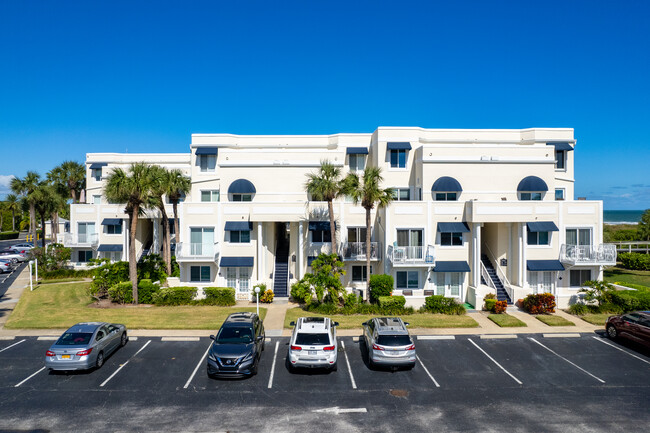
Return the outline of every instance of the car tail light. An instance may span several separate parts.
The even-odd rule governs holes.
[[[302,347],[300,346],[291,345],[291,350],[301,351],[302,349]]]
[[[373,344],[372,348],[374,349],[372,350],[384,350],[384,348],[380,346],[376,345],[378,344]]]
[[[50,357],[55,356],[57,355],[53,352],[49,350],[46,351],[46,356]]]
[[[335,348],[335,346],[331,345],[333,346],[327,346],[322,349],[325,351],[333,351]]]
[[[75,354],[78,356],[86,356],[90,354],[92,350],[92,348],[88,349],[85,350],[81,351],[80,351]]]
[[[415,350],[415,346],[413,345],[411,345],[409,346],[404,350]]]

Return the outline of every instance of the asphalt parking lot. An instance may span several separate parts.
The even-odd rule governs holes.
[[[18,263],[10,273],[4,273],[0,274],[0,301],[2,301],[2,298],[13,282],[18,276],[27,264],[26,262],[24,263]]]
[[[364,347],[354,337],[339,337],[339,371],[304,370],[292,375],[285,366],[288,338],[267,338],[257,377],[243,380],[217,380],[206,377],[205,358],[211,340],[204,338],[135,338],[111,356],[100,370],[77,373],[52,373],[44,368],[43,356],[53,340],[35,337],[0,341],[0,428],[30,430],[68,431],[76,409],[83,413],[85,426],[78,431],[272,431],[301,431],[305,428],[332,425],[344,430],[399,431],[428,431],[435,420],[441,431],[500,429],[526,431],[611,431],[636,430],[649,421],[650,357],[646,350],[613,342],[597,334],[558,337],[531,335],[509,338],[482,338],[478,336],[419,337],[416,343],[418,362],[412,371],[370,370],[366,364]],[[567,427],[565,417],[573,419]]]

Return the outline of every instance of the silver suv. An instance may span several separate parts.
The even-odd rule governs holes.
[[[377,365],[393,367],[406,367],[411,369],[415,366],[416,358],[416,353],[415,346],[409,335],[408,331],[405,327],[409,324],[404,322],[400,318],[390,317],[382,317],[380,318],[375,318],[363,323],[364,333],[364,340],[367,350],[369,367],[372,368]]]
[[[336,326],[338,326],[338,322],[332,322],[329,318],[317,317],[300,317],[297,322],[291,322],[290,325],[294,327],[290,342],[287,360],[287,364],[290,371],[295,367],[319,368],[326,368],[332,371],[337,371],[337,355],[338,349],[336,335]]]

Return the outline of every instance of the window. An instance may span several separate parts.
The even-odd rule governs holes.
[[[435,291],[436,295],[451,297],[460,297],[462,283],[464,278],[462,273],[456,272],[435,272],[433,281],[435,285]]]
[[[105,233],[111,235],[117,235],[122,234],[122,223],[115,225],[106,225],[105,228]]]
[[[591,229],[588,228],[584,229],[566,229],[566,244],[576,246],[591,246]]]
[[[367,269],[365,265],[360,265],[356,266],[352,266],[352,281],[355,282],[363,282],[367,281]],[[370,269],[370,270],[372,274],[372,265]]]
[[[226,269],[226,283],[227,287],[235,288],[237,292],[242,293],[248,293],[250,290],[250,269],[245,267],[230,267]]]
[[[92,250],[79,250],[78,253],[78,262],[84,263],[89,261],[92,257]]]
[[[210,266],[190,266],[190,282],[211,282],[211,277]]]
[[[406,259],[423,259],[423,250],[422,246],[423,242],[423,230],[419,229],[399,229],[397,232],[397,247],[394,253],[401,255]]]
[[[101,204],[101,195],[93,195],[93,198],[92,203],[95,204]]]
[[[555,153],[555,169],[558,170],[565,170],[566,166],[565,162],[566,160],[566,151],[562,150],[556,150]]]
[[[230,235],[230,239],[229,240],[230,243],[249,243],[250,241],[250,231],[246,230],[244,231],[229,231]]]
[[[327,229],[328,230],[314,229],[316,230],[311,230],[312,238],[312,243],[320,243],[331,242],[331,230]]]
[[[406,168],[406,150],[402,149],[390,149],[390,162],[392,168]]]
[[[214,253],[214,228],[190,228],[190,255],[207,256],[212,256]]]
[[[435,200],[438,201],[457,201],[457,192],[436,192],[435,195]]]
[[[89,243],[93,242],[96,238],[95,233],[95,224],[88,222],[78,222],[78,243]]]
[[[103,257],[110,260],[112,262],[116,262],[121,261],[122,257],[122,252],[120,251],[108,251],[103,253]]]
[[[364,170],[365,166],[365,155],[361,154],[350,154],[349,157],[349,163],[350,171],[353,172],[360,172]]]
[[[419,289],[419,271],[396,271],[396,289]]]
[[[200,172],[215,172],[216,162],[217,155],[197,155],[198,162],[197,163],[200,167]]]
[[[520,195],[520,200],[525,201],[541,201],[542,199],[542,192],[521,192]]]
[[[534,232],[528,231],[527,240],[527,245],[550,245],[550,232]]]
[[[91,169],[91,177],[92,177],[97,181],[101,181],[102,173],[102,168],[95,168]]]
[[[584,283],[591,280],[591,269],[575,269],[570,271],[570,287],[578,287],[583,286]]]
[[[452,233],[440,233],[440,246],[463,246],[463,234],[460,232],[454,232]]]
[[[556,188],[555,191],[555,200],[559,201],[564,200],[565,200],[565,189],[563,188]]]
[[[553,272],[543,271],[545,272],[534,272],[530,271],[529,274],[529,278],[528,280],[530,288],[533,290],[534,294],[547,293],[553,293]]]
[[[220,191],[218,190],[203,190],[205,191],[201,191],[201,202],[219,202],[220,200]]]
[[[410,199],[410,189],[408,188],[393,188],[393,199],[397,201],[409,201]]]
[[[366,241],[366,237],[367,233],[366,227],[348,227],[347,231],[348,237],[347,239],[349,243],[358,242],[362,243]]]
[[[230,201],[237,202],[251,202],[252,200],[252,194],[232,194],[232,200]]]

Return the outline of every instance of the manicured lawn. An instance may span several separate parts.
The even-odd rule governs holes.
[[[88,321],[103,321],[123,324],[132,329],[202,329],[217,330],[229,314],[239,311],[255,311],[255,307],[179,306],[167,307],[142,307],[128,306],[121,308],[100,309],[87,306],[93,301],[87,292],[90,282],[75,283],[49,284],[40,286],[33,291],[25,290],[19,302],[5,325],[6,328],[18,329],[31,328],[41,329],[54,328],[66,328],[79,322]],[[260,315],[264,318],[267,310],[260,307]]]
[[[491,314],[487,317],[500,327],[526,327],[527,325],[522,321],[513,316],[509,315],[505,313],[500,314]]]
[[[608,313],[596,313],[594,314],[587,314],[583,316],[579,316],[582,320],[586,320],[585,321],[594,325],[602,325],[604,326],[606,321],[608,317],[612,316],[612,314]]]
[[[618,267],[604,270],[604,281],[610,283],[619,283],[622,285],[628,285],[630,284],[643,287],[637,287],[631,286],[629,287],[640,289],[646,289],[650,290],[650,271],[637,271],[629,270]]]
[[[535,317],[540,321],[550,326],[574,326],[576,324],[568,320],[563,317],[555,315],[536,315]]]
[[[404,321],[410,323],[409,328],[465,328],[478,327],[478,323],[469,316],[417,313],[416,314],[401,316]],[[339,329],[362,329],[362,323],[378,315],[326,315],[304,311],[301,307],[288,309],[284,324],[285,328],[293,328],[289,325],[291,321],[295,321],[300,317],[321,317],[326,316],[339,323]]]

